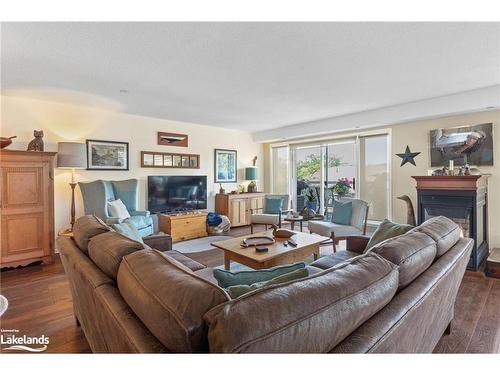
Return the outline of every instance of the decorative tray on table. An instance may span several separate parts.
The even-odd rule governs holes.
[[[272,237],[264,236],[254,236],[256,237],[251,237],[243,239],[241,243],[241,247],[254,247],[268,245],[275,243],[275,241]]]

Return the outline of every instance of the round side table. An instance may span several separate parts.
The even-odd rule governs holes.
[[[303,228],[303,223],[304,219],[303,216],[299,216],[297,217],[286,218],[282,220],[290,223],[292,232],[294,230],[295,224],[296,222],[300,224],[300,232],[302,232]]]

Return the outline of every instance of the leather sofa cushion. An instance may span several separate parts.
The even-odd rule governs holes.
[[[184,265],[193,271],[197,271],[206,268],[206,266],[186,256],[179,252],[174,250],[169,250],[171,251],[166,251],[162,253],[174,259],[180,263]]]
[[[213,308],[204,316],[209,326],[208,339],[211,352],[235,353],[240,352],[267,353],[295,353],[304,352],[315,353],[328,352],[352,332],[388,303],[395,294],[398,286],[398,271],[396,266],[378,255],[371,253],[357,257],[348,262],[310,276],[304,279],[266,287],[249,293],[239,298]],[[242,329],[243,325],[252,329]]]
[[[310,264],[310,266],[316,267],[324,270],[332,267],[344,262],[348,261],[353,258],[360,255],[359,253],[348,251],[339,251],[330,255],[324,256],[315,261]]]
[[[124,256],[137,251],[145,249],[142,243],[133,240],[117,232],[112,231],[95,236],[90,241],[88,247],[89,256],[96,265],[108,276],[115,280],[116,280],[119,267]]]
[[[74,240],[79,248],[85,253],[88,254],[88,243],[90,239],[97,235],[111,231],[112,229],[108,226],[100,219],[93,215],[87,215],[81,217],[77,219],[73,227]]]
[[[172,352],[200,352],[208,350],[207,335],[207,327],[203,319],[203,315],[212,308],[229,300],[229,295],[222,289],[198,276],[188,268],[171,258],[156,250],[144,250],[126,256],[121,263],[118,274],[118,287],[124,299],[138,317],[159,341]]]
[[[437,243],[437,251],[436,256],[439,257],[445,253],[459,241],[461,232],[459,226],[450,219],[443,216],[437,216],[439,217],[434,217],[426,221],[419,226],[413,229],[411,232],[419,232],[424,233],[431,237]]]
[[[428,268],[434,261],[436,254],[436,244],[432,238],[423,233],[417,232],[410,232],[403,235],[389,239],[372,247],[369,251],[380,255],[391,262],[399,266],[399,289],[404,288]]]

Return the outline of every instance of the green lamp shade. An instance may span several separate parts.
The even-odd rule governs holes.
[[[257,168],[253,167],[248,167],[246,168],[245,169],[245,180],[256,180],[257,178]]]

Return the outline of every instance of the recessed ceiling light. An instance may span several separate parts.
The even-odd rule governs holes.
[[[353,128],[358,129],[362,128],[360,127],[362,126],[356,126]]]
[[[126,89],[120,89],[119,91],[122,93],[127,93],[130,91]]]
[[[490,109],[494,109],[497,107],[493,106],[489,106],[487,107],[484,108],[488,110]]]

